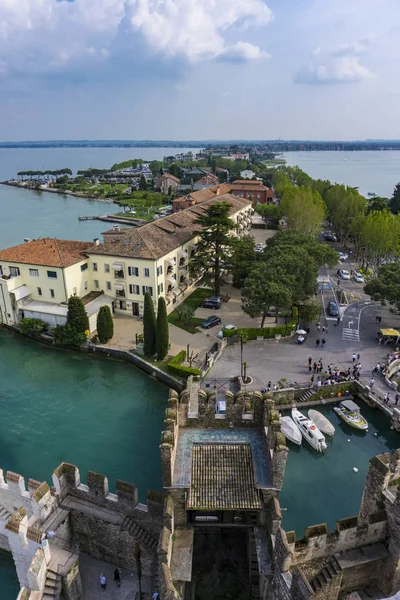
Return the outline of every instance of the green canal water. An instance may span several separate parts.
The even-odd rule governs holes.
[[[336,415],[332,407],[315,407],[329,418],[337,430],[332,438],[326,437],[328,448],[324,454],[317,453],[304,439],[300,447],[288,442],[289,452],[283,487],[280,497],[280,503],[283,509],[283,526],[287,531],[295,530],[298,539],[302,537],[307,526],[326,522],[330,531],[335,528],[336,519],[357,515],[362,495],[370,458],[381,453],[394,450],[400,446],[400,434],[390,430],[390,422],[382,412],[368,407],[364,402],[358,401],[363,415],[369,423],[369,432],[360,432],[350,427]],[[357,473],[353,472],[353,467],[358,469]],[[307,412],[304,408],[303,415]]]

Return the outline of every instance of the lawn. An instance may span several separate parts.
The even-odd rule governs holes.
[[[179,318],[179,315],[175,309],[173,312],[168,315],[168,322],[191,333],[196,333],[198,326],[202,323],[204,319],[192,317],[188,320]],[[194,311],[198,308],[202,301],[213,295],[213,291],[208,288],[197,288],[194,292],[183,301],[179,308],[182,306],[188,306]]]

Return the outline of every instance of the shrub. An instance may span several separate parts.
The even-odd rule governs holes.
[[[167,314],[165,299],[161,296],[158,301],[157,319],[156,328],[156,342],[157,360],[163,360],[167,354],[169,346],[169,334]]]
[[[77,296],[71,296],[68,301],[67,323],[70,327],[78,332],[83,333],[89,329],[89,320],[85,308],[83,301]]]
[[[223,336],[226,337],[239,336],[244,335],[247,340],[255,340],[261,336],[265,339],[270,339],[276,337],[274,335],[289,336],[293,330],[293,327],[297,327],[298,321],[298,310],[295,306],[292,308],[291,319],[286,325],[279,325],[275,327],[253,328],[239,328],[235,330],[229,329],[223,329]]]
[[[186,351],[182,350],[174,357],[168,362],[167,366],[169,371],[175,375],[179,377],[186,378],[191,375],[198,375],[202,374],[200,370],[192,367],[187,367],[181,364],[181,363],[185,361],[186,357]]]
[[[48,324],[40,319],[32,318],[24,318],[18,323],[21,332],[26,335],[37,336],[47,328]]]
[[[143,330],[144,346],[144,351],[145,355],[149,356],[153,356],[156,351],[156,322],[154,310],[154,306],[152,298],[149,292],[146,292],[144,296]]]
[[[101,307],[98,313],[97,318],[97,332],[99,339],[100,343],[105,343],[109,341],[113,337],[114,331],[113,321],[111,312],[109,306],[106,305]]]
[[[66,324],[65,326],[61,325],[57,325],[53,330],[54,341],[58,344],[63,345],[69,346],[80,347],[86,340],[86,335],[82,332],[80,332],[70,326],[71,325]]]

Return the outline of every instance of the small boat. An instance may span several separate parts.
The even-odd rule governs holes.
[[[299,429],[293,420],[290,416],[284,416],[280,418],[281,430],[284,434],[287,439],[292,442],[300,446],[302,442],[302,437],[301,433]]]
[[[321,432],[317,427],[313,421],[305,416],[299,411],[295,407],[292,410],[292,418],[295,423],[303,436],[312,447],[318,451],[321,452],[325,451],[327,447],[326,443],[325,438]]]
[[[335,428],[325,415],[318,411],[311,408],[308,412],[308,416],[316,425],[321,432],[329,436],[333,436],[335,432]]]
[[[368,430],[368,424],[364,417],[360,413],[360,408],[356,403],[351,400],[343,400],[338,407],[334,407],[334,411],[347,423],[351,426],[357,429],[362,430]]]

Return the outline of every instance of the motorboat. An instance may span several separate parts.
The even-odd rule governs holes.
[[[281,430],[284,434],[287,439],[292,442],[300,446],[302,442],[302,436],[300,431],[298,427],[290,416],[281,416],[280,419]]]
[[[295,423],[299,429],[302,435],[313,448],[320,452],[325,451],[327,447],[324,435],[321,432],[312,420],[305,416],[299,411],[295,407],[292,410],[292,418]]]
[[[338,407],[334,407],[334,411],[348,424],[353,427],[360,430],[364,430],[364,431],[368,429],[368,424],[365,418],[360,414],[360,407],[356,403],[351,400],[343,400]]]
[[[329,436],[333,436],[335,432],[335,428],[328,418],[320,412],[311,408],[308,412],[309,419],[313,421],[321,432]]]

